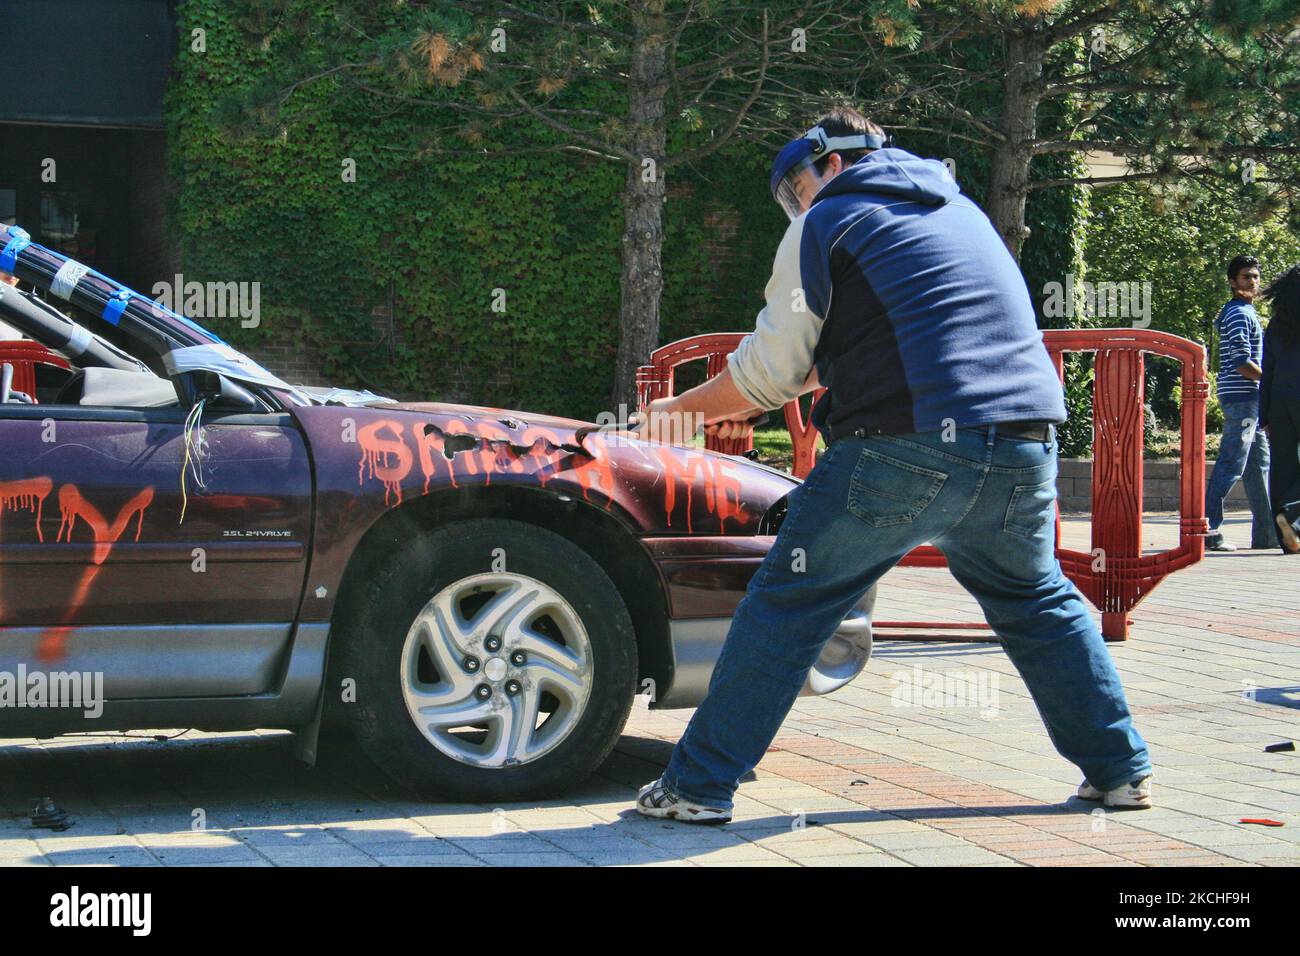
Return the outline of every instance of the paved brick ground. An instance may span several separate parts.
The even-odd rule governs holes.
[[[430,804],[392,785],[347,744],[333,747],[314,771],[293,761],[285,734],[190,735],[168,742],[106,738],[0,742],[0,865],[591,865],[1115,865],[1300,865],[1300,780],[1296,753],[1265,754],[1264,745],[1296,737],[1300,703],[1300,559],[1269,552],[1216,555],[1165,582],[1138,610],[1132,641],[1111,646],[1158,769],[1157,810],[1110,814],[1071,798],[1079,774],[1054,753],[1022,684],[996,645],[883,642],[870,667],[851,686],[828,698],[800,701],[766,759],[738,794],[736,823],[711,829],[643,820],[628,810],[636,786],[658,775],[690,712],[649,713],[641,701],[613,758],[565,800],[500,806]],[[909,568],[891,573],[883,590],[880,619],[976,620],[977,610],[943,572]],[[28,799],[51,795],[78,820],[61,834],[31,828],[26,817]],[[953,694],[928,706],[902,706],[901,690],[918,675],[951,678]],[[1145,529],[1152,546],[1166,546],[1176,533],[1171,518],[1152,517]],[[1283,829],[1240,825],[1242,816],[1283,820]],[[1244,546],[1249,530],[1234,516],[1227,537]],[[1067,540],[1085,545],[1087,525],[1071,520]]]

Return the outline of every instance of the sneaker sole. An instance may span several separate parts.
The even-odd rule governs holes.
[[[1076,794],[1075,796],[1079,799],[1087,802],[1101,804],[1111,809],[1122,810],[1130,810],[1147,809],[1151,808],[1155,805],[1150,801],[1143,803],[1112,803],[1105,800],[1103,796],[1087,796]]]
[[[1154,806],[1149,795],[1144,798],[1144,802],[1111,802],[1106,793],[1093,789],[1090,793],[1076,792],[1076,798],[1087,802],[1101,804],[1111,809],[1121,810],[1138,809],[1147,809]]]
[[[1105,802],[1105,806],[1111,809],[1120,810],[1138,810],[1149,809],[1153,807],[1153,803],[1148,800],[1147,802],[1131,803],[1115,803]]]
[[[712,817],[704,818],[692,817],[675,810],[653,810],[648,812],[638,806],[637,810],[640,815],[654,819],[667,819],[697,825],[721,825],[731,822],[732,817]]]

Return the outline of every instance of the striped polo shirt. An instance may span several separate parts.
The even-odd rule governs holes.
[[[1262,364],[1262,351],[1263,331],[1253,305],[1235,297],[1222,308],[1215,323],[1219,341],[1219,367],[1217,383],[1217,394],[1221,404],[1258,402],[1259,382],[1246,378],[1236,368],[1251,360],[1258,366]]]

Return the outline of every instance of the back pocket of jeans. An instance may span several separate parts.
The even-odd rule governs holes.
[[[901,461],[869,449],[864,449],[850,479],[848,511],[874,526],[879,527],[911,522],[934,500],[947,478],[946,474]]]
[[[1004,531],[1031,540],[1051,522],[1055,514],[1053,507],[1057,490],[1055,477],[1037,484],[1016,486],[1011,495],[1004,522]]]

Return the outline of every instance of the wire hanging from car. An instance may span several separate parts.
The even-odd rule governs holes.
[[[202,490],[206,488],[202,465],[202,425],[201,421],[205,400],[201,398],[188,413],[183,426],[184,455],[180,478],[182,505],[178,525],[183,523],[188,503],[187,484],[187,473],[191,473],[198,489]]]

